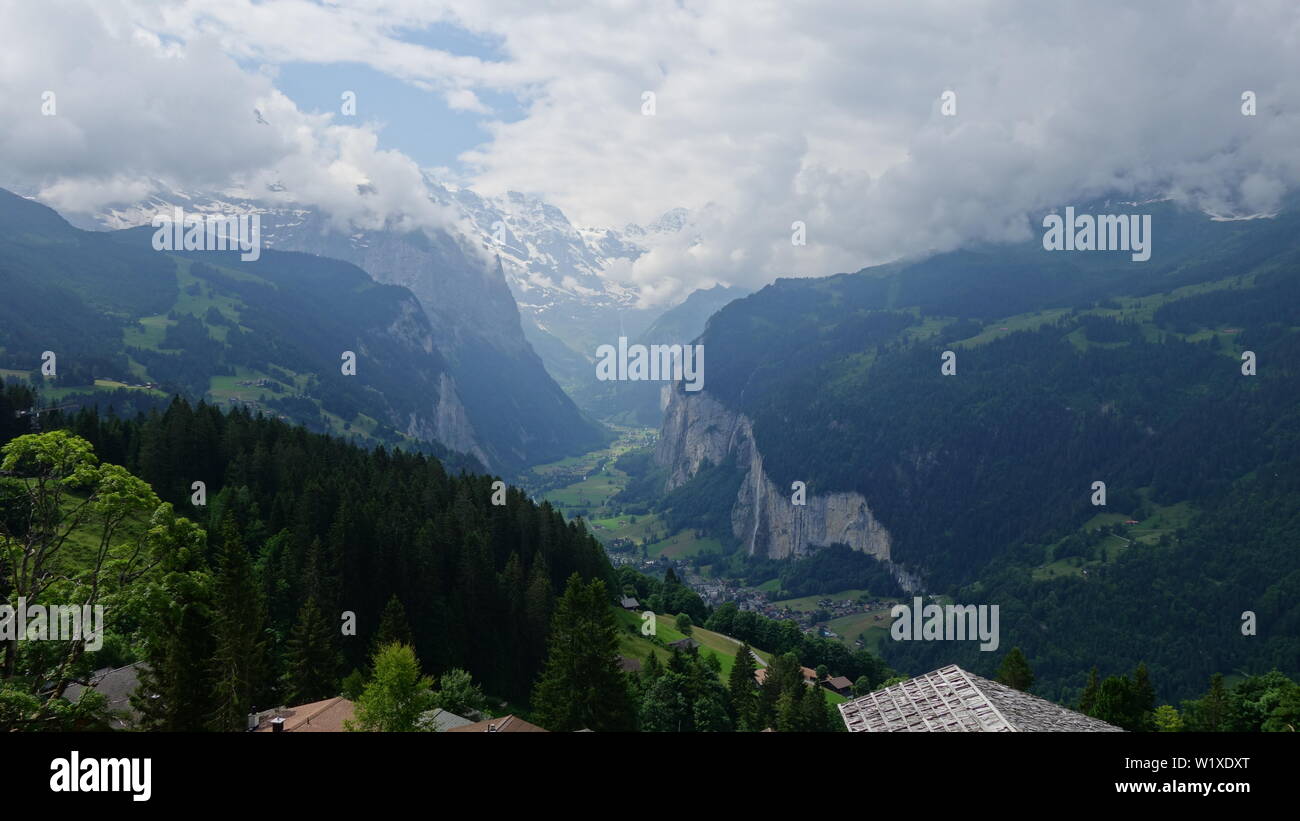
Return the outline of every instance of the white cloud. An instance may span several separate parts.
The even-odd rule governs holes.
[[[464,155],[475,187],[489,194],[511,189],[537,193],[560,206],[580,225],[644,224],[675,205],[691,208],[693,224],[610,276],[639,284],[650,300],[670,300],[717,280],[757,287],[777,275],[819,275],[978,240],[1015,240],[1029,235],[1026,214],[1110,192],[1174,193],[1219,213],[1269,210],[1300,180],[1300,14],[1291,2],[1091,3],[1047,8],[1032,2],[788,3],[659,2],[538,4],[524,0],[383,1],[341,4],[283,0],[193,0],[165,5],[95,5],[91,15],[16,4],[0,37],[0,79],[6,107],[16,94],[26,107],[50,76],[60,78],[69,96],[57,122],[40,122],[28,111],[0,131],[0,151],[9,164],[54,178],[46,190],[76,200],[76,180],[94,177],[129,191],[131,176],[185,168],[191,177],[283,175],[342,214],[373,220],[395,209],[421,210],[420,197],[401,190],[414,164],[380,148],[373,128],[346,128],[301,114],[273,88],[273,76],[246,67],[290,61],[358,62],[443,94],[453,108],[483,112],[482,92],[514,93],[527,109],[517,122],[490,122],[491,140]],[[452,23],[498,42],[501,61],[454,55],[402,39],[430,23]],[[938,96],[946,89],[957,91],[957,117],[942,116]],[[1258,116],[1242,117],[1239,96],[1247,88],[1258,95]],[[791,246],[790,223],[807,223],[808,246]],[[641,115],[641,94],[656,92],[656,116]],[[370,203],[353,192],[363,179],[379,192]],[[259,105],[270,128],[245,115]]]
[[[389,223],[407,227],[444,225],[449,217],[426,197],[418,164],[400,152],[381,149],[374,125],[337,125],[330,116],[305,114],[273,86],[273,72],[242,67],[226,52],[217,36],[199,32],[182,43],[169,34],[140,29],[126,6],[99,3],[82,7],[0,2],[6,25],[0,28],[0,124],[0,178],[39,191],[38,197],[59,210],[89,213],[107,204],[138,201],[159,184],[184,189],[237,189],[263,199],[289,198],[321,207],[339,223],[371,228]],[[54,91],[55,116],[42,115],[42,93]]]

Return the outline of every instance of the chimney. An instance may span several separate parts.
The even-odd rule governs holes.
[[[277,716],[271,720],[272,730],[273,733],[279,733],[284,731],[284,725],[285,719],[281,716]]]
[[[494,724],[489,724],[489,728],[488,728],[487,732],[492,733],[497,732],[497,729],[496,724],[492,723]]]

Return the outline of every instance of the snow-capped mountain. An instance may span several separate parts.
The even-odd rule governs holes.
[[[91,227],[118,229],[149,224],[157,213],[169,214],[178,206],[188,214],[259,215],[262,244],[277,250],[305,252],[352,262],[379,282],[408,288],[418,299],[434,331],[432,342],[450,365],[450,376],[436,400],[439,423],[436,430],[416,432],[473,455],[492,468],[510,468],[554,459],[601,441],[598,428],[581,414],[544,365],[523,331],[534,323],[522,320],[511,291],[505,259],[488,246],[463,206],[448,207],[435,228],[425,224],[422,230],[396,223],[374,230],[344,229],[318,209],[292,203],[292,192],[280,190],[255,198],[241,191],[218,195],[160,188],[144,201],[110,207],[75,219]],[[430,201],[452,206],[452,192],[430,186]],[[483,208],[481,219],[494,214]],[[493,221],[510,218],[498,213]]]
[[[622,229],[582,227],[572,224],[561,210],[537,197],[514,192],[494,197],[483,197],[469,189],[457,189],[428,180],[437,202],[455,206],[483,243],[498,255],[524,321],[524,332],[553,375],[584,408],[593,377],[590,365],[597,346],[615,341],[619,335],[635,336],[645,329],[663,309],[641,309],[638,290],[608,277],[608,265],[617,260],[633,261],[647,251],[659,236],[681,230],[687,224],[688,212],[680,208],[670,210],[650,226],[628,225]]]
[[[582,405],[593,378],[591,363],[597,345],[613,342],[620,335],[634,337],[650,325],[663,309],[646,310],[638,307],[639,291],[606,275],[610,262],[637,259],[662,235],[678,231],[688,224],[688,211],[674,208],[647,226],[628,224],[621,229],[584,227],[573,225],[561,210],[538,197],[514,192],[486,198],[470,189],[442,183],[425,174],[428,199],[446,209],[456,242],[466,250],[477,248],[499,259],[501,273],[518,308],[519,332],[499,325],[516,321],[505,315],[483,315],[488,306],[473,298],[448,303],[442,293],[435,301],[461,319],[472,319],[481,331],[512,347],[518,347],[520,332],[541,358],[550,374]],[[262,214],[262,240],[268,247],[325,254],[355,261],[381,281],[392,281],[361,262],[379,232],[352,231],[345,241],[317,209],[291,203],[292,193],[277,187],[258,197],[244,192],[213,194],[173,189],[159,183],[153,196],[138,202],[111,206],[91,215],[71,216],[71,221],[84,227],[116,229],[148,224],[154,215],[178,206],[191,213]],[[327,248],[307,236],[317,234],[334,234]]]

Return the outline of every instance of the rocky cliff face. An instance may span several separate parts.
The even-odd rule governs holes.
[[[781,559],[803,557],[826,545],[839,542],[888,562],[890,558],[891,538],[887,529],[875,518],[865,498],[855,493],[807,494],[805,505],[792,504],[792,491],[778,487],[764,472],[762,455],[755,444],[750,421],[701,391],[693,394],[673,390],[669,393],[664,423],[656,453],[656,462],[669,470],[668,491],[689,481],[705,461],[717,465],[733,457],[738,470],[746,472],[730,515],[734,535],[743,541],[749,554]]]
[[[404,341],[437,355],[439,368],[411,376],[418,381],[434,381],[421,408],[393,422],[412,436],[438,441],[455,450],[472,454],[492,470],[510,472],[527,465],[547,462],[597,447],[606,438],[600,426],[584,416],[549,374],[524,335],[520,317],[499,252],[485,247],[484,239],[460,225],[428,230],[341,230],[316,209],[299,205],[164,191],[148,200],[96,214],[91,223],[114,228],[148,224],[154,213],[168,213],[177,205],[188,213],[259,214],[263,244],[272,249],[303,252],[353,263],[380,283],[402,287],[413,294],[426,319],[423,338],[415,339],[410,316],[402,315],[389,330]],[[434,187],[430,197],[448,206],[450,193]]]
[[[509,289],[500,260],[477,253],[466,240],[443,231],[412,232],[364,231],[348,236],[332,230],[319,214],[311,212],[288,224],[274,225],[276,245],[354,262],[379,282],[408,288],[420,302],[433,328],[433,343],[448,363],[450,373],[442,374],[438,392],[434,438],[451,448],[472,454],[497,470],[548,461],[597,446],[602,441],[598,427],[586,419],[550,375],[522,332],[519,311]]]

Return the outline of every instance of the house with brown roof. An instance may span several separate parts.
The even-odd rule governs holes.
[[[816,686],[818,679],[816,671],[810,668],[800,666],[801,674],[806,686]],[[762,686],[766,680],[767,674],[767,667],[758,667],[755,671],[755,678],[758,685]]]
[[[451,728],[446,732],[549,732],[545,729],[512,715],[508,715],[504,717],[488,719],[483,721]]]
[[[823,686],[840,695],[847,696],[851,694],[853,684],[851,680],[844,676],[835,676],[827,679],[823,684]]]
[[[1120,728],[1029,694],[967,672],[955,665],[951,665],[837,705],[843,721],[850,732],[1124,732]]]
[[[345,732],[344,722],[353,718],[355,713],[355,703],[345,698],[338,697],[293,707],[282,707],[250,716],[250,725],[255,723],[254,732]]]

